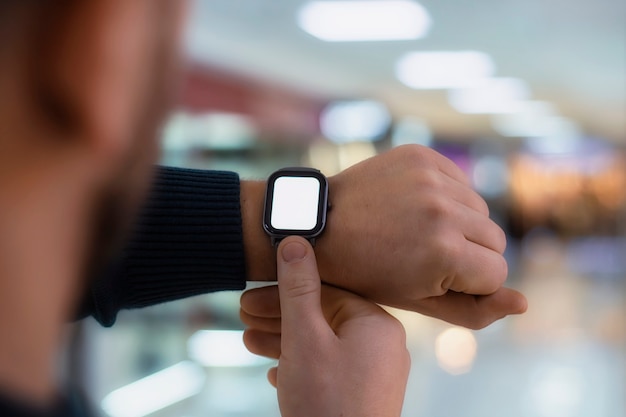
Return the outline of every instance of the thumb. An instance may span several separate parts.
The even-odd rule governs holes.
[[[311,337],[319,336],[321,331],[328,328],[322,312],[321,303],[321,282],[318,271],[314,252],[309,242],[302,238],[293,236],[284,239],[278,247],[277,256],[277,272],[281,312],[281,330],[284,343],[289,343]]]

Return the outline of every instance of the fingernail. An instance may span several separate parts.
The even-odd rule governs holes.
[[[294,262],[303,259],[306,255],[307,249],[302,243],[298,242],[288,242],[282,249],[282,257],[285,262]]]

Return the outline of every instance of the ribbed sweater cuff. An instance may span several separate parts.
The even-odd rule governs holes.
[[[239,178],[236,173],[160,167],[156,177],[153,189],[137,223],[136,229],[119,263],[112,265],[106,280],[101,280],[94,290],[94,317],[104,325],[112,325],[118,310],[142,307],[191,296],[219,290],[242,290],[245,286],[245,266],[239,193]]]

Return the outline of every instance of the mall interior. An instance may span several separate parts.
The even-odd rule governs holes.
[[[311,166],[331,176],[365,159],[406,143],[431,147],[457,163],[489,205],[492,218],[507,232],[508,286],[524,292],[530,305],[526,314],[504,319],[476,332],[414,313],[389,309],[405,326],[412,364],[402,416],[411,417],[626,417],[626,3],[622,0],[482,0],[478,1],[394,0],[335,1],[279,0],[199,0],[191,4],[185,42],[186,67],[177,107],[162,130],[162,165],[233,171],[245,179],[262,179],[284,166]],[[90,318],[73,326],[71,361],[81,361],[76,375],[92,403],[104,417],[279,417],[276,393],[265,378],[273,361],[247,353],[243,345],[238,292],[210,294],[139,310],[123,311],[113,328],[103,328]]]

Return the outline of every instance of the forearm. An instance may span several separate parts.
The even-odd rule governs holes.
[[[245,285],[245,267],[240,207],[239,178],[235,173],[181,169],[161,167],[155,179],[154,186],[143,210],[137,221],[136,228],[118,260],[110,264],[100,278],[93,283],[80,315],[92,315],[104,325],[112,325],[119,310],[146,306],[214,291],[243,289]]]

